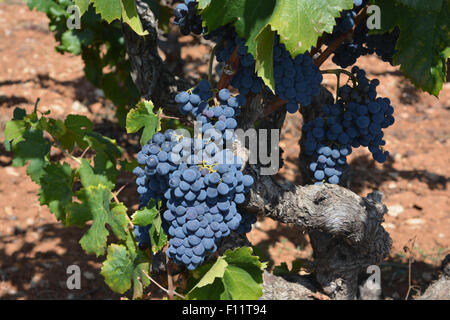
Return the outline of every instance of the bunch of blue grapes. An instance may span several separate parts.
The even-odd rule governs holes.
[[[395,28],[392,32],[388,32],[383,34],[374,34],[369,35],[369,30],[366,25],[365,20],[355,28],[355,30],[352,39],[344,42],[336,49],[332,60],[333,62],[343,68],[353,65],[359,57],[370,54],[377,54],[382,60],[391,64],[399,34],[399,29]]]
[[[395,48],[399,33],[399,29],[395,28],[392,32],[388,32],[383,34],[369,34],[369,30],[367,26],[367,17],[356,26],[351,38],[344,41],[335,51],[332,61],[340,67],[345,68],[356,63],[357,59],[362,56],[375,53],[384,61],[392,64],[392,58],[395,52]],[[342,11],[340,18],[336,19],[336,24],[332,34],[324,37],[325,44],[329,45],[338,37],[342,34],[350,31],[354,28],[355,24],[354,18],[361,8],[367,4],[367,1],[355,0],[353,10]]]
[[[357,148],[361,146],[368,147],[375,161],[382,163],[386,161],[389,153],[383,149],[386,144],[382,130],[391,126],[394,122],[393,114],[394,110],[390,103],[389,99],[377,97],[376,87],[380,84],[377,79],[371,81],[367,79],[365,71],[355,66],[351,70],[356,79],[356,86],[345,85],[339,89],[339,97],[336,104],[323,106],[321,116],[305,124],[303,128],[306,135],[305,152],[315,160],[310,163],[310,169],[313,173],[316,183],[327,182],[333,184],[338,184],[346,164],[346,157],[352,153],[352,148]]]
[[[197,87],[192,90],[178,93],[175,99],[184,115],[189,113],[204,125],[202,138],[183,137],[171,129],[163,133],[156,133],[138,154],[138,161],[143,167],[138,167],[133,171],[137,176],[138,191],[140,195],[140,207],[146,206],[150,199],[162,200],[165,210],[163,214],[163,227],[170,237],[169,244],[166,255],[178,264],[183,264],[191,271],[203,263],[207,252],[215,252],[220,240],[229,235],[231,231],[242,233],[249,232],[252,224],[256,221],[256,216],[249,214],[243,216],[238,211],[237,206],[245,202],[245,196],[254,182],[252,177],[242,173],[243,160],[234,154],[227,143],[234,141],[234,129],[238,126],[235,118],[240,112],[240,106],[245,103],[245,98],[241,96],[233,97],[226,88],[217,92],[217,106],[213,98],[213,91],[207,81],[201,81]],[[135,227],[135,235],[139,245],[144,248],[149,246],[148,230],[151,226]]]
[[[278,34],[274,42],[273,60],[274,66],[275,88],[275,93],[280,97],[288,101],[286,105],[288,112],[293,113],[298,112],[298,104],[305,106],[310,105],[312,97],[318,95],[320,91],[320,85],[323,79],[319,70],[315,65],[308,53],[298,55],[294,60],[280,41]],[[265,87],[263,80],[255,73],[255,59],[249,52],[244,40],[235,35],[233,40],[231,33],[222,43],[218,48],[216,52],[216,57],[219,62],[224,62],[229,60],[235,49],[239,60],[239,66],[231,81],[231,85],[240,91],[241,96],[250,93],[260,93]]]
[[[399,28],[395,28],[390,32],[382,34],[374,34],[367,37],[366,45],[368,50],[370,54],[376,53],[383,61],[388,62],[392,65],[393,63],[393,56],[396,52],[395,48],[400,32]]]
[[[204,133],[213,128],[222,133],[226,141],[230,140],[232,136],[231,132],[237,127],[236,117],[240,114],[240,106],[245,104],[245,97],[241,95],[233,97],[228,89],[221,89],[218,94],[219,105],[210,105],[210,101],[212,97],[211,89],[208,81],[202,80],[199,85],[193,91],[184,91],[177,94],[175,98],[176,102],[181,105],[180,110],[183,115],[190,113],[194,116],[196,120],[202,123],[202,131]]]
[[[185,0],[184,3],[178,4],[174,10],[175,17],[174,24],[179,25],[180,31],[183,35],[189,35],[191,32],[198,35],[202,34],[204,30],[202,24],[202,20],[201,16],[197,12],[197,5],[198,5],[196,0]]]
[[[275,39],[273,55],[274,63],[275,93],[281,98],[288,101],[286,107],[288,112],[293,113],[298,112],[298,104],[305,106],[310,105],[312,96],[317,96],[320,92],[320,88],[323,77],[319,69],[315,66],[312,58],[307,54],[299,54],[293,59],[285,47],[280,41],[278,34]]]

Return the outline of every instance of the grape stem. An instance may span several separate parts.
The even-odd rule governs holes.
[[[215,53],[219,45],[219,43],[212,48],[210,55],[209,65],[208,72],[208,79],[211,88],[214,87],[213,82],[213,78],[212,74],[213,70],[213,65]]]
[[[169,295],[172,294],[173,294],[181,298],[182,299],[187,299],[182,295],[173,290],[170,291],[165,288],[162,286],[151,277],[144,271],[142,271],[144,275],[146,275],[149,279],[152,282],[159,288]]]
[[[328,70],[321,70],[320,72],[323,74],[335,74],[337,78],[336,100],[336,103],[339,95],[340,79],[341,74],[345,74],[352,80],[354,89],[357,85],[357,80],[355,76],[350,72],[346,70],[342,69],[330,69]]]
[[[354,20],[355,24],[352,30],[346,33],[341,34],[333,43],[326,48],[326,49],[314,62],[317,67],[320,67],[328,58],[341,44],[343,42],[351,36],[356,28],[358,24],[366,18],[367,14],[367,7],[364,7],[357,15]]]
[[[216,89],[220,90],[227,87],[229,84],[236,70],[238,69],[240,60],[237,54],[237,45],[234,50],[225,67],[218,84]],[[231,75],[226,73],[225,69],[230,66],[232,71],[233,71]]]

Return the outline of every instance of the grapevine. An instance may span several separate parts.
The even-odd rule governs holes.
[[[18,107],[5,129],[5,150],[13,152],[15,166],[28,166],[27,175],[40,186],[39,199],[66,226],[87,227],[79,243],[86,253],[104,257],[101,274],[113,291],[124,294],[133,289],[132,298],[143,299],[148,286],[154,284],[172,299],[259,299],[263,294],[263,271],[267,266],[252,248],[235,244],[253,229],[259,214],[301,227],[308,232],[317,251],[317,283],[337,296],[337,278],[349,287],[356,286],[359,267],[381,262],[391,248],[389,236],[380,225],[384,214],[381,195],[374,193],[363,200],[344,188],[349,156],[358,148],[368,148],[374,161],[383,165],[390,157],[385,131],[395,123],[394,108],[389,98],[379,95],[379,79],[369,79],[367,72],[356,65],[361,56],[374,55],[400,69],[418,87],[437,96],[442,88],[446,74],[445,59],[449,55],[447,5],[443,2],[440,8],[412,1],[318,0],[313,7],[303,1],[185,0],[169,7],[166,2],[137,0],[126,4],[121,0],[114,5],[100,0],[77,1],[85,30],[72,30],[65,23],[69,16],[65,11],[72,2],[61,0],[32,0],[28,6],[47,13],[60,51],[83,56],[87,78],[116,104],[119,122],[131,137],[140,137],[135,159],[127,158],[117,142],[95,131],[93,123],[85,116],[70,115],[64,120],[52,118],[37,103],[31,114]],[[266,146],[262,131],[271,128],[277,138],[286,114],[298,112],[306,119],[302,125],[301,159],[307,160],[305,186],[283,185],[261,172],[268,167],[259,153],[255,163],[251,163],[250,148]],[[207,79],[193,81],[174,76],[159,54],[159,37],[170,32],[211,46]],[[417,44],[407,44],[407,28],[416,26],[418,12],[424,12],[443,26],[431,36],[416,28]],[[118,177],[125,172],[133,175],[133,192],[138,198],[133,209],[120,202],[118,194],[132,183],[121,185]],[[396,13],[385,17],[379,30],[370,29],[368,9],[373,4]],[[336,92],[328,104],[322,96],[326,86],[325,76],[337,76]],[[331,247],[343,249],[351,257],[365,257],[349,268],[338,249],[324,259]],[[242,142],[239,137],[243,128],[256,131],[256,141]],[[52,148],[61,150],[71,163],[63,162],[51,157]],[[343,266],[347,278],[333,273],[334,261]],[[329,58],[342,69],[325,70],[324,63]],[[361,230],[359,223],[367,218],[375,220]],[[358,217],[359,221],[339,221],[346,216]],[[348,298],[355,298],[354,290],[343,290]],[[336,242],[320,248],[325,238]],[[272,143],[269,156],[280,150]],[[345,212],[334,206],[345,201]],[[151,100],[138,100],[139,95]]]

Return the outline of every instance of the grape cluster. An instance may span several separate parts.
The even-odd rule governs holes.
[[[280,41],[278,34],[275,39],[273,55],[274,61],[275,92],[279,97],[288,101],[286,107],[288,112],[294,113],[298,111],[298,105],[307,106],[311,103],[312,96],[317,96],[320,92],[320,87],[323,77],[319,70],[314,64],[313,59],[307,54],[299,54],[293,59],[285,47]]]
[[[298,104],[305,106],[310,105],[312,96],[318,95],[320,91],[320,85],[323,78],[319,70],[314,64],[312,59],[308,53],[298,55],[294,60],[280,41],[278,34],[274,42],[273,61],[274,65],[275,93],[283,99],[288,100],[286,107],[290,113],[294,113],[298,111]],[[249,52],[244,40],[230,33],[223,41],[216,51],[216,57],[219,62],[224,62],[229,60],[235,49],[239,60],[239,67],[232,79],[231,85],[239,90],[240,94],[245,95],[249,93],[260,93],[265,87],[263,80],[255,73],[255,59]]]
[[[375,53],[384,61],[392,64],[392,58],[395,52],[395,48],[399,33],[399,29],[395,28],[392,32],[388,32],[383,34],[369,34],[369,30],[367,26],[367,17],[356,26],[352,38],[345,41],[335,50],[332,61],[340,67],[345,68],[356,63],[357,59],[362,56]],[[324,35],[325,44],[329,45],[342,34],[351,31],[355,24],[354,18],[361,8],[367,4],[367,0],[354,0],[354,6],[352,10],[346,10],[342,12],[340,17],[336,20],[336,24],[331,35]]]
[[[366,45],[368,49],[368,52],[372,54],[376,53],[383,61],[388,62],[392,65],[393,63],[392,58],[396,51],[395,48],[400,32],[399,28],[394,28],[393,32],[388,32],[383,34],[379,34],[369,35],[367,38]]]
[[[179,25],[180,31],[183,35],[189,35],[191,32],[198,35],[202,34],[204,30],[202,24],[202,20],[201,16],[197,12],[197,0],[185,0],[184,3],[179,4],[175,7],[174,12],[175,17],[174,24]]]
[[[240,112],[240,106],[246,102],[243,96],[232,97],[227,89],[220,90],[217,94],[218,105],[214,105],[212,90],[207,81],[201,81],[197,87],[191,90],[178,93],[175,98],[183,114],[189,113],[202,123],[202,137],[195,139],[178,135],[175,131],[169,130],[164,133],[156,133],[138,154],[138,161],[144,168],[138,167],[133,171],[137,176],[138,191],[140,195],[140,206],[146,206],[150,199],[162,200],[165,210],[163,214],[163,227],[170,237],[169,244],[166,255],[178,264],[184,264],[191,271],[203,263],[206,252],[216,252],[218,242],[232,231],[248,233],[257,216],[251,215],[242,216],[238,211],[237,206],[245,201],[245,195],[253,183],[253,178],[242,173],[242,159],[226,148],[226,143],[234,140],[234,129],[238,126],[235,118]],[[135,228],[136,239],[145,246],[147,239],[144,235],[150,226]]]
[[[213,136],[214,134],[210,129],[215,129],[221,134],[225,141],[230,141],[233,137],[232,132],[237,126],[236,116],[240,115],[240,106],[244,105],[246,100],[244,96],[240,95],[233,97],[228,89],[221,89],[218,93],[218,99],[221,104],[211,106],[209,102],[212,98],[211,89],[208,81],[202,80],[197,88],[191,91],[184,91],[177,94],[174,100],[181,105],[180,112],[185,115],[190,113],[194,116],[196,120],[202,123],[202,132]]]
[[[384,135],[382,130],[394,124],[393,109],[388,98],[377,97],[376,87],[380,84],[377,79],[370,81],[366,78],[366,72],[355,66],[352,71],[357,83],[355,87],[345,85],[339,89],[339,98],[336,104],[322,106],[323,115],[305,124],[303,128],[306,135],[305,152],[315,160],[310,164],[310,169],[314,174],[314,178],[317,183],[328,182],[334,184],[338,184],[346,163],[346,157],[352,152],[352,148],[357,148],[361,146],[368,147],[374,159],[381,163],[385,162],[389,154],[384,148],[386,143],[383,139]]]

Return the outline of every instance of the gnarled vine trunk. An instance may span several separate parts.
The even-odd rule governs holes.
[[[311,281],[311,277],[299,278],[297,284],[304,288],[305,299],[309,293],[321,289],[329,296],[336,299],[353,299],[357,297],[358,277],[370,265],[379,264],[391,251],[391,238],[381,225],[386,208],[382,203],[382,193],[375,192],[363,198],[345,188],[326,184],[321,186],[310,185],[300,186],[287,182],[281,183],[269,176],[260,174],[261,165],[249,164],[245,168],[246,173],[254,177],[255,182],[240,210],[271,218],[281,222],[295,226],[301,232],[309,233],[314,253],[313,274],[316,281]],[[189,83],[172,75],[160,57],[157,50],[158,32],[156,19],[143,1],[136,1],[143,26],[150,34],[144,38],[137,35],[124,23],[123,28],[127,49],[132,65],[132,76],[142,96],[153,101],[157,107],[163,107],[166,114],[178,115],[178,108],[174,101],[176,92],[190,87]],[[263,107],[274,97],[269,94],[253,98],[242,111],[238,126],[244,130],[253,126],[256,120],[260,118]],[[280,288],[290,288],[285,280],[266,273],[264,278],[266,282],[263,299],[295,298],[280,291]],[[260,129],[281,129],[286,113],[283,107],[259,122]],[[307,110],[320,110],[321,104],[330,102],[330,93],[323,88],[321,94]],[[234,236],[224,240],[219,251],[247,242],[245,236]],[[245,145],[237,145],[239,154],[243,154]],[[273,152],[277,151],[278,146],[271,146]],[[307,171],[302,164],[302,173]]]

